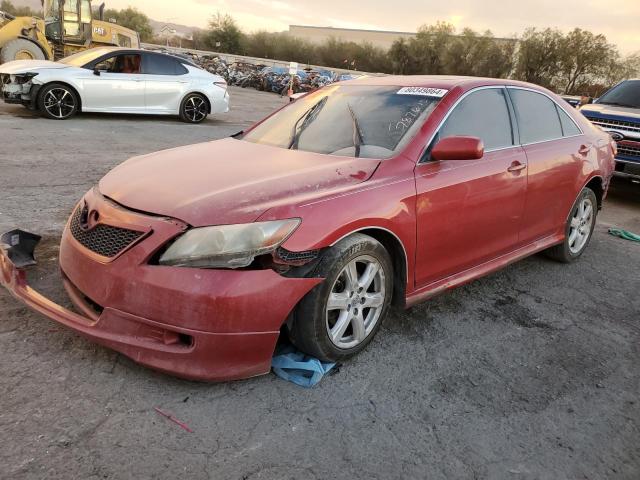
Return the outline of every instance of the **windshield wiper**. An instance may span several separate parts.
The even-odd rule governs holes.
[[[328,100],[328,96],[325,96],[315,104],[308,109],[295,123],[292,132],[289,144],[286,148],[290,149],[297,149],[299,140],[301,135],[304,131],[316,118]]]
[[[360,155],[361,146],[364,142],[362,133],[359,124],[358,120],[350,104],[347,104],[347,106],[351,116],[353,125],[353,143],[355,151],[355,156],[357,159]]]

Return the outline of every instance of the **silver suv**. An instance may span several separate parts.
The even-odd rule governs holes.
[[[591,121],[606,131],[608,131],[617,143],[618,150],[614,175],[630,178],[632,181],[640,183],[640,79],[632,79],[623,81],[609,90],[593,103],[581,107],[580,111]]]

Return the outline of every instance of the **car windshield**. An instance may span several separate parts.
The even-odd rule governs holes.
[[[614,105],[618,106],[634,108],[640,108],[640,80],[628,80],[618,85],[607,92],[603,96],[599,98],[597,103]]]
[[[82,67],[92,61],[103,55],[110,53],[114,49],[110,48],[96,48],[84,51],[71,55],[60,60],[57,62],[77,67]]]
[[[406,145],[441,99],[430,95],[434,92],[441,97],[445,90],[422,88],[408,88],[388,86],[334,85],[323,88],[296,101],[245,134],[242,139],[251,142],[285,148],[325,154],[383,159],[392,157]]]

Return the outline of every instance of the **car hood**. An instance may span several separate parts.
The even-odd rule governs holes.
[[[380,160],[333,156],[283,149],[229,138],[222,140],[182,147],[133,158],[112,170],[99,182],[99,189],[102,194],[128,208],[179,219],[193,226],[244,223],[253,222],[271,207],[302,202],[349,188],[369,178],[379,164]]]
[[[587,115],[589,113],[599,114],[609,116],[624,117],[636,120],[640,120],[640,109],[628,107],[622,107],[604,104],[596,104],[584,105],[580,110],[583,114]]]
[[[0,74],[17,74],[35,71],[45,69],[56,69],[69,68],[69,65],[45,60],[16,60],[0,65]]]

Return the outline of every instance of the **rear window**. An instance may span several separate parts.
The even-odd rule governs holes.
[[[319,90],[296,101],[245,134],[242,140],[279,147],[333,155],[388,159],[399,152],[415,134],[446,92],[442,90],[421,88],[411,89],[387,86],[333,85]],[[431,91],[439,96],[428,96]]]
[[[163,75],[179,75],[186,74],[188,71],[178,60],[169,56],[153,54],[146,54],[144,73],[146,74]]]

